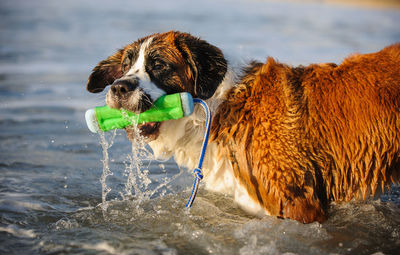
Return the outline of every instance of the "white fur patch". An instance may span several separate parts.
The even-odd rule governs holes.
[[[150,81],[150,78],[146,72],[145,67],[145,54],[148,47],[151,43],[153,39],[152,37],[151,37],[147,39],[141,44],[137,60],[136,60],[135,64],[133,64],[131,68],[126,74],[126,76],[135,76],[142,80],[143,81]]]
[[[152,36],[144,41],[140,47],[138,57],[135,63],[127,73],[126,76],[136,76],[139,80],[139,86],[146,94],[150,96],[152,100],[155,100],[163,95],[167,94],[165,91],[159,88],[153,83],[152,83],[149,75],[146,71],[146,58],[147,50],[153,39]]]

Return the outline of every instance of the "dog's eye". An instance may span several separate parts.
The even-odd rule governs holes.
[[[127,72],[129,68],[130,64],[130,60],[127,58],[123,61],[121,69],[123,73]]]
[[[126,63],[123,64],[121,69],[124,74],[126,72],[128,68],[128,64],[124,64]]]
[[[153,67],[152,69],[156,71],[160,71],[164,69],[165,67],[164,63],[158,62],[156,62],[153,66]]]

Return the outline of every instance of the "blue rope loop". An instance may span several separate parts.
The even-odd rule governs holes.
[[[194,98],[193,100],[195,104],[196,103],[200,104],[203,108],[206,114],[206,123],[203,140],[200,157],[199,160],[198,167],[194,169],[194,172],[195,178],[191,194],[188,201],[186,205],[186,208],[190,208],[192,205],[197,194],[198,189],[200,180],[204,179],[203,178],[202,170],[201,170],[204,159],[205,154],[209,138],[211,119],[211,113],[209,108],[205,101],[202,100],[197,98]]]

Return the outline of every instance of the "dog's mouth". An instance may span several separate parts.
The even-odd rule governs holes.
[[[159,133],[159,129],[161,124],[160,122],[151,122],[147,123],[139,124],[136,129],[131,126],[125,128],[125,129],[130,140],[134,140],[137,136],[136,132],[137,128],[140,132],[140,135],[144,137],[145,137],[147,143],[153,140],[154,140],[158,137]]]
[[[153,135],[156,133],[158,133],[160,125],[160,122],[148,122],[150,123],[146,123],[138,125],[139,131],[140,129],[141,135],[142,135],[146,137]]]
[[[124,109],[134,113],[139,114],[144,112],[151,108],[153,102],[149,96],[138,90],[136,90],[127,92],[123,97],[115,97],[110,91],[107,95],[106,102],[109,107],[120,109]],[[150,142],[158,137],[160,122],[146,122],[148,123],[138,124],[136,128],[132,126],[129,126],[125,128],[129,139],[132,141],[138,138],[138,134],[137,134],[139,130],[141,136],[145,137],[146,142]]]

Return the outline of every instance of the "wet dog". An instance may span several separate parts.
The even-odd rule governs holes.
[[[351,56],[339,65],[330,63],[293,67],[278,62],[270,57],[265,63],[252,62],[237,76],[230,70],[221,50],[205,41],[186,33],[172,31],[146,37],[128,45],[97,65],[88,79],[87,88],[90,92],[101,92],[107,85],[111,85],[106,97],[106,102],[110,107],[122,108],[139,113],[149,109],[154,101],[162,95],[188,91],[192,96],[206,100],[210,107],[213,117],[211,138],[203,166],[204,180],[208,189],[232,195],[240,206],[250,213],[258,215],[270,215],[297,220],[306,223],[325,220],[327,216],[327,207],[330,201],[348,201],[352,199],[366,199],[399,179],[400,171],[400,43],[390,46],[377,53]],[[197,107],[193,115],[177,120],[142,124],[139,128],[158,158],[168,158],[173,156],[178,164],[193,169],[199,156],[204,127],[204,114]],[[132,138],[132,131],[127,128],[128,137]]]

